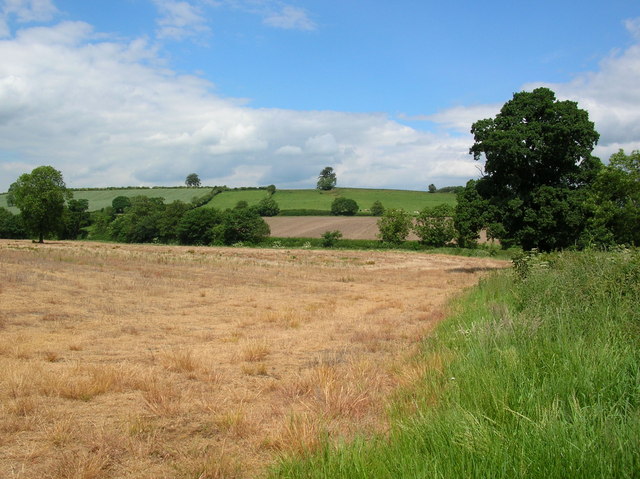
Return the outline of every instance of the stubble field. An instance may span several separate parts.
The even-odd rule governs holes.
[[[397,387],[409,386],[430,366],[411,361],[421,338],[443,317],[447,298],[474,283],[488,270],[506,266],[499,260],[390,252],[226,249],[63,242],[37,245],[24,241],[0,241],[0,478],[170,478],[260,477],[278,456],[312,450],[323,437],[332,439],[386,430],[386,402]]]

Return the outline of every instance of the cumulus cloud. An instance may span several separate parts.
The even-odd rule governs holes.
[[[48,21],[52,19],[58,11],[51,0],[2,0],[0,3],[0,38],[8,37],[10,33],[8,22],[10,18],[15,18],[19,23],[23,23],[39,21]]]
[[[427,134],[392,121],[386,115],[327,111],[296,111],[277,109],[257,109],[213,95],[211,83],[196,77],[178,75],[162,66],[155,51],[143,39],[126,42],[106,40],[95,33],[90,25],[80,22],[63,22],[54,26],[22,29],[13,38],[0,41],[0,144],[1,192],[20,174],[42,164],[50,164],[61,170],[70,186],[181,184],[188,173],[196,171],[205,183],[239,185],[275,183],[280,187],[312,187],[320,170],[329,165],[335,167],[342,185],[423,188],[430,182],[461,183],[468,174],[475,174],[473,163],[465,152],[469,143],[441,134]]]

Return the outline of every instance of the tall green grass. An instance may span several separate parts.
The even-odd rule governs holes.
[[[419,360],[427,371],[417,386],[399,392],[390,409],[393,426],[389,435],[336,446],[327,443],[322,450],[303,457],[285,459],[273,472],[272,477],[301,478],[630,478],[640,477],[640,257],[637,252],[595,253],[560,253],[549,258],[549,262],[517,277],[511,270],[486,279],[455,306],[455,314],[426,339]]]

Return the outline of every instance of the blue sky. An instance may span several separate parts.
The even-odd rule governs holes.
[[[251,185],[275,184],[280,187],[314,187],[317,174],[325,166],[334,166],[341,186],[425,189],[427,184],[445,185],[462,184],[480,174],[469,154],[471,122],[493,115],[515,92],[541,85],[553,88],[561,99],[573,99],[588,111],[602,137],[596,153],[604,159],[619,148],[640,149],[640,1],[474,1],[440,2],[427,1],[191,0],[0,0],[0,192],[20,175],[43,163],[61,169],[69,186],[180,185],[188,173],[197,172],[206,184]]]

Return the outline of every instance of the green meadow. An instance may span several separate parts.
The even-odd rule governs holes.
[[[454,206],[456,201],[456,196],[452,193],[429,193],[425,191],[391,190],[385,189],[336,188],[329,191],[322,191],[311,189],[290,190],[286,189],[276,191],[272,198],[278,203],[281,210],[301,209],[330,211],[333,200],[339,197],[351,198],[357,202],[361,211],[368,210],[375,201],[380,201],[385,208],[400,208],[411,212],[418,211],[427,206],[434,206],[445,203]],[[207,205],[220,209],[232,208],[240,201],[245,201],[250,205],[256,204],[263,198],[267,196],[267,192],[262,190],[229,190],[218,195]]]

